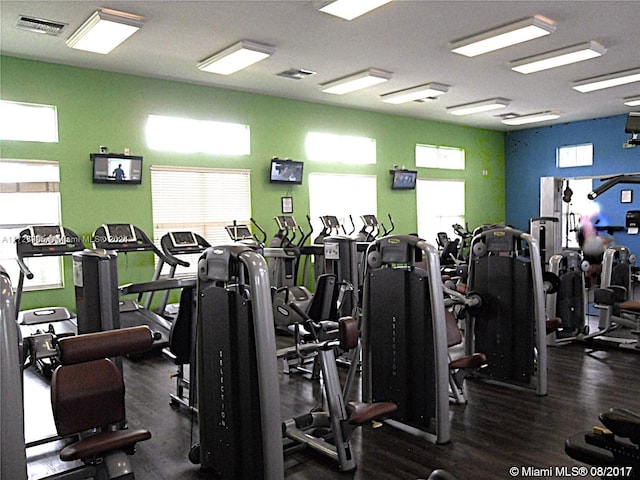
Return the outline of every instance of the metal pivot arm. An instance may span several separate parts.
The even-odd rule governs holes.
[[[597,197],[616,185],[621,184],[640,184],[640,176],[636,174],[623,174],[606,179],[605,183],[602,184],[587,195],[590,200],[596,199]]]

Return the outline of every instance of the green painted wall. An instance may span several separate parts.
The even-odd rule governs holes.
[[[0,143],[0,158],[57,160],[60,166],[63,224],[87,238],[99,224],[110,222],[132,223],[152,233],[150,169],[152,164],[250,168],[253,174],[251,179],[253,216],[264,225],[271,226],[287,187],[268,184],[267,175],[270,157],[276,156],[306,161],[305,173],[318,172],[376,174],[378,178],[378,215],[392,214],[399,234],[417,231],[415,191],[391,191],[389,169],[395,164],[413,168],[415,143],[463,147],[466,151],[466,172],[419,169],[419,178],[461,178],[466,180],[467,221],[471,227],[486,222],[505,221],[504,136],[501,132],[457,126],[437,122],[284,99],[223,89],[59,65],[2,56],[0,60],[0,97],[5,100],[54,105],[58,108],[59,144],[4,141]],[[149,113],[240,123],[251,126],[251,156],[229,157],[200,154],[181,154],[151,151],[145,145],[144,126]],[[364,166],[325,165],[305,160],[304,138],[308,130],[372,137],[377,141],[377,164]],[[132,154],[144,156],[143,184],[139,186],[92,185],[89,154],[104,144],[114,153],[129,148]],[[26,293],[22,308],[56,304],[74,307],[70,261],[65,260],[67,289]],[[152,274],[152,257],[131,254],[118,259],[120,283],[149,280]],[[306,183],[291,189],[297,216],[308,213],[308,192]]]

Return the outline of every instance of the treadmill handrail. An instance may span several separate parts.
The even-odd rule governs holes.
[[[145,282],[124,284],[118,287],[120,295],[139,294],[148,292],[159,291],[192,287],[196,286],[196,280],[195,276],[190,278],[180,278],[162,279]]]

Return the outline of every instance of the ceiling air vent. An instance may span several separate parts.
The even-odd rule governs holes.
[[[28,16],[24,15],[20,15],[17,22],[16,27],[18,29],[55,36],[59,36],[64,28],[67,24],[60,22],[52,21]]]
[[[293,68],[279,73],[277,75],[282,77],[299,80],[303,79],[316,74],[316,72],[310,70]]]

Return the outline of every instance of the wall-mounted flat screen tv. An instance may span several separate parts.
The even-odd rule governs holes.
[[[640,133],[640,112],[630,112],[627,119],[625,129],[625,133],[630,133],[635,134]]]
[[[392,190],[406,190],[415,189],[416,185],[417,175],[417,171],[407,170],[392,170],[391,173],[393,177],[392,180]]]
[[[303,162],[285,159],[274,158],[271,160],[270,175],[269,179],[271,183],[295,184],[299,185],[302,184],[303,178],[303,169],[304,165]]]
[[[95,153],[90,155],[93,165],[93,183],[98,184],[141,184],[142,176],[142,169],[143,157],[119,154],[102,154]]]

